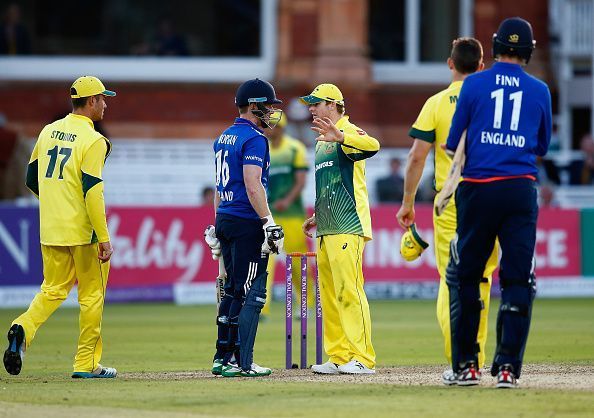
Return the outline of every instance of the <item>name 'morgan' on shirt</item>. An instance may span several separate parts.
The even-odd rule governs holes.
[[[228,128],[214,141],[215,165],[215,178],[216,192],[220,200],[217,213],[226,214],[248,219],[259,219],[248,198],[243,175],[243,165],[255,165],[262,168],[261,182],[266,190],[268,181],[270,160],[268,141],[261,130],[254,123],[242,118],[236,118],[234,124]]]

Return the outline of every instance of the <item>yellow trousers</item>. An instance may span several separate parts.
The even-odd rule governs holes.
[[[444,351],[449,364],[451,364],[451,340],[449,290],[445,278],[446,270],[449,260],[451,240],[455,237],[456,229],[456,207],[452,198],[442,215],[433,217],[434,227],[434,239],[435,257],[440,279],[437,301],[437,317],[444,339]],[[496,244],[487,262],[484,273],[486,281],[480,282],[480,294],[484,304],[484,308],[481,312],[477,339],[481,350],[478,354],[479,367],[483,368],[485,361],[485,350],[488,328],[488,317],[490,301],[490,292],[493,272],[498,264],[498,252]]]
[[[365,242],[363,237],[349,234],[325,235],[317,239],[318,254],[317,258],[323,319],[324,349],[330,361],[340,365],[345,364],[352,360],[357,360],[369,368],[374,368],[376,363],[376,355],[371,340],[371,322],[369,306],[364,289],[364,280],[362,268],[362,259]]]
[[[80,307],[80,313],[79,320],[80,332],[77,351],[73,367],[75,372],[91,372],[96,369],[100,361],[102,352],[101,325],[104,301],[109,269],[109,262],[101,263],[98,259],[98,244],[93,244],[67,247],[63,246],[41,246],[44,279],[40,291],[34,298],[26,312],[14,320],[12,324],[20,324],[24,329],[25,333],[26,347],[30,346],[40,326],[45,322],[67,297],[73,286],[78,280],[78,300]]]
[[[308,251],[306,237],[302,230],[302,226],[304,219],[300,217],[279,217],[274,220],[282,226],[285,234],[284,249],[284,253],[297,252],[304,252]],[[269,257],[267,270],[268,272],[266,302],[261,313],[267,316],[270,312],[270,304],[272,297],[272,289],[274,282],[276,255],[271,253]],[[296,292],[297,297],[295,300],[300,300],[301,290],[300,279],[301,275],[300,270],[300,259],[295,258],[293,263],[292,276],[293,288]],[[315,290],[311,267],[312,260],[310,258],[308,266],[308,306],[313,309],[315,301]],[[282,261],[284,265],[284,254],[281,253]]]

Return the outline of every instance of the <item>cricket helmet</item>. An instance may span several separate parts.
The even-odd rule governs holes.
[[[280,104],[283,102],[277,99],[274,88],[271,84],[266,81],[255,78],[256,79],[249,80],[240,85],[235,96],[235,103],[237,107],[247,106],[251,103],[276,104]]]
[[[527,65],[537,42],[534,40],[532,28],[529,22],[519,17],[512,17],[504,20],[500,25],[497,32],[493,35],[492,52],[494,59],[499,55],[519,56],[519,58],[524,59]]]

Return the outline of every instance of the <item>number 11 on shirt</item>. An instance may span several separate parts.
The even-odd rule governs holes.
[[[493,127],[496,129],[500,129],[502,124],[502,120],[504,96],[504,89],[500,88],[491,92],[491,98],[495,100],[495,107],[493,123]],[[509,94],[509,100],[513,100],[513,105],[510,126],[510,130],[517,131],[518,129],[523,94],[522,90]]]

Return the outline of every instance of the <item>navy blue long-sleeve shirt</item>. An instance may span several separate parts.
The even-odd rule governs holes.
[[[550,91],[545,83],[528,74],[517,64],[497,62],[491,69],[470,75],[464,81],[452,122],[446,146],[450,150],[456,150],[462,133],[467,128],[466,161],[462,174],[463,178],[480,180],[520,176],[537,176],[536,157],[545,155],[548,149],[552,126],[552,115]]]

